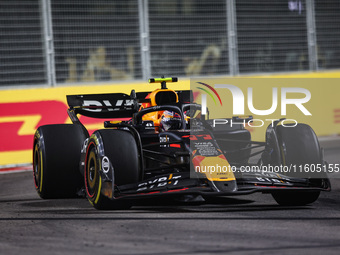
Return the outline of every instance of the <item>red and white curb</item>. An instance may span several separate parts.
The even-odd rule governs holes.
[[[32,165],[20,165],[16,166],[7,166],[3,168],[0,168],[0,174],[17,173],[21,172],[25,172],[32,171]]]

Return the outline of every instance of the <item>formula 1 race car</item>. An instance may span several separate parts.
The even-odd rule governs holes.
[[[105,94],[71,95],[67,96],[69,108],[67,113],[74,124],[61,124],[40,126],[34,135],[33,156],[33,170],[35,187],[40,197],[45,199],[74,197],[83,193],[96,209],[120,209],[129,208],[136,199],[160,196],[171,197],[199,196],[203,198],[211,196],[227,196],[247,194],[255,192],[270,193],[279,205],[303,205],[315,202],[321,191],[330,191],[331,187],[326,171],[327,165],[324,161],[317,137],[310,126],[303,124],[287,127],[280,124],[282,120],[275,121],[267,128],[265,142],[252,142],[250,132],[242,126],[214,125],[214,119],[209,119],[203,113],[201,105],[193,102],[192,90],[175,91],[167,88],[167,82],[176,82],[178,78],[155,78],[148,81],[161,84],[161,88],[151,92],[136,92],[132,90],[130,95],[119,93]],[[123,121],[104,121],[105,128],[97,130],[90,136],[88,131],[78,118],[78,114],[95,118],[111,119],[130,118]],[[314,171],[300,172],[307,166],[314,166]],[[233,117],[229,119],[236,121],[241,117]]]

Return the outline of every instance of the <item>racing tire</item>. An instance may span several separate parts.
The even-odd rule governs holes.
[[[284,166],[296,165],[296,166],[308,164],[308,165],[317,164],[323,164],[322,154],[317,137],[313,130],[309,125],[303,124],[298,124],[294,127],[290,127],[278,126],[276,130],[283,163]],[[272,195],[275,200],[279,205],[288,206],[303,206],[315,202],[318,198],[320,194],[320,191],[298,191],[283,191],[273,192]],[[289,173],[289,177],[308,178],[311,183],[317,183],[323,180],[310,175],[308,176],[299,176],[294,173]]]
[[[103,210],[120,210],[129,209],[132,205],[131,200],[121,199],[114,198],[114,194],[109,198],[106,192],[105,196],[103,187],[105,184],[103,181],[101,165],[101,160],[103,156],[107,157],[109,162],[112,164],[113,173],[112,173],[114,184],[110,183],[111,190],[113,185],[122,185],[136,183],[139,181],[140,177],[139,156],[136,142],[133,136],[127,131],[106,129],[108,130],[99,130],[93,133],[89,140],[86,154],[84,176],[86,192],[86,195],[89,201],[96,209]]]
[[[81,188],[83,184],[83,179],[79,169],[79,165],[81,154],[81,148],[86,137],[82,130],[81,126],[72,124],[56,124],[54,125],[47,125],[39,127],[35,133],[34,137],[33,152],[33,173],[35,188],[40,197],[44,199],[61,198],[70,198],[77,197],[77,193]]]

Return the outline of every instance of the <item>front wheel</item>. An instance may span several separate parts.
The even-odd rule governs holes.
[[[310,204],[316,201],[320,195],[320,191],[309,191],[311,192],[305,191],[285,191],[287,192],[282,192],[272,193],[272,195],[275,200],[279,205],[288,206],[300,206]]]
[[[290,127],[278,126],[276,129],[283,164],[287,166],[294,165],[298,166],[301,165],[319,165],[323,164],[321,149],[316,135],[311,127],[305,124],[299,124],[294,127]],[[301,191],[297,190],[295,191],[281,191],[272,193],[272,195],[278,204],[283,205],[290,205],[294,206],[310,204],[316,201],[320,195],[320,191]],[[323,181],[322,177],[327,179],[326,175],[321,176],[317,176],[310,173],[290,173],[289,175],[293,178],[303,178],[308,179],[310,187],[320,187]]]

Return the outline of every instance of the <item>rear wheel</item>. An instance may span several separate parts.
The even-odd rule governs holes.
[[[33,174],[35,187],[40,197],[45,199],[52,198],[64,198],[75,197],[82,185],[82,177],[79,171],[79,164],[81,151],[81,147],[86,137],[80,126],[71,124],[58,124],[56,125],[47,125],[39,127],[34,135],[33,156]]]
[[[319,143],[317,137],[311,127],[305,124],[299,124],[294,127],[288,127],[278,126],[276,130],[283,163],[286,166],[294,165],[298,166],[323,164],[322,155]],[[306,205],[314,202],[319,198],[320,191],[283,191],[272,193],[272,195],[278,204],[283,205]],[[315,184],[316,187],[323,180],[319,178],[321,176],[314,176],[307,173],[290,173],[289,175],[293,177],[309,179],[311,185]]]
[[[122,185],[136,183],[139,181],[140,177],[139,159],[137,146],[134,138],[129,132],[121,130],[111,130],[97,130],[89,139],[86,156],[84,177],[87,197],[91,204],[97,209],[103,210],[126,209],[131,208],[131,203],[129,200],[115,199],[114,188],[115,185]],[[104,181],[105,174],[110,175],[114,183],[110,182],[110,187],[107,186],[109,183]],[[106,167],[103,163],[105,158]],[[108,190],[111,189],[111,194]]]

